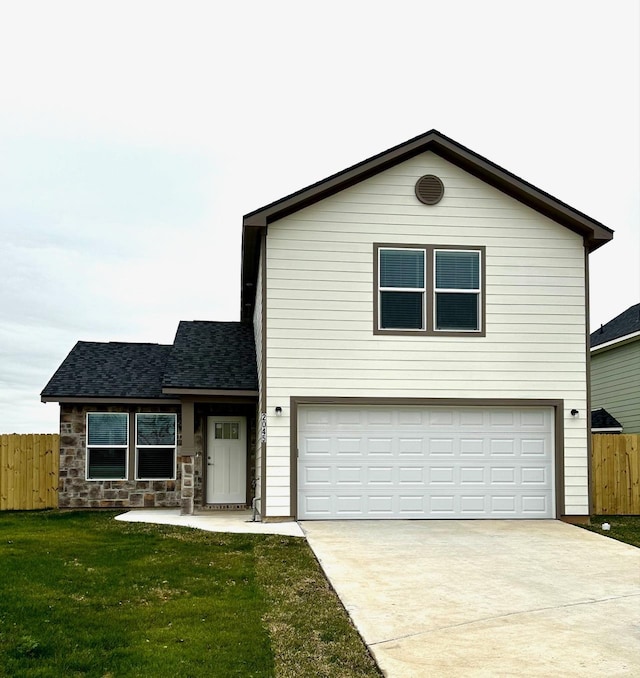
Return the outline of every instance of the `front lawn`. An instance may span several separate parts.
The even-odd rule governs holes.
[[[381,676],[322,573],[305,541],[291,537],[211,533],[183,528],[113,521],[114,512],[54,512],[0,514],[0,676],[32,678],[86,676],[99,678],[200,676],[215,677]]]
[[[591,525],[585,528],[598,533],[638,547],[640,547],[640,516],[605,516],[593,516],[591,519]],[[610,530],[606,531],[602,530],[602,525],[607,522],[610,526]]]

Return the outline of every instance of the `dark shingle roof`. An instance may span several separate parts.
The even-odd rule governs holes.
[[[590,346],[594,347],[640,331],[640,302],[625,311],[601,327],[590,335]]]
[[[113,342],[105,343],[80,341],[74,347],[42,391],[41,396],[48,399],[61,398],[101,397],[110,398],[162,398],[162,379],[164,368],[171,346],[154,344]]]
[[[211,390],[249,390],[254,391],[258,390],[256,358],[253,328],[250,324],[238,322],[190,321],[181,321],[166,366],[163,383],[164,388],[204,389]]]
[[[618,429],[622,430],[622,424],[603,408],[599,408],[591,412],[591,429]]]

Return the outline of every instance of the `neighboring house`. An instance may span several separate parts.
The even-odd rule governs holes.
[[[591,433],[614,434],[622,433],[622,424],[603,408],[591,409]]]
[[[182,505],[183,509],[254,504],[263,520],[353,518],[583,518],[589,514],[588,459],[589,409],[587,391],[587,254],[613,238],[609,229],[441,134],[433,130],[243,217],[241,323],[181,323],[173,346],[150,349],[167,358],[148,379],[155,384],[152,395],[137,390],[137,364],[114,372],[124,380],[107,385],[89,362],[78,372],[88,374],[95,396],[70,367],[75,348],[43,392],[43,400],[61,401],[62,467],[75,479],[60,493],[65,505]],[[196,337],[223,325],[243,337],[199,342]],[[106,478],[100,465],[117,468],[118,479]],[[119,361],[132,349],[120,343]],[[256,346],[250,355],[247,332]],[[100,476],[92,479],[94,459]]]
[[[640,302],[628,309],[601,327],[590,335],[591,355],[591,399],[592,407],[604,407],[621,425],[625,434],[640,433]]]

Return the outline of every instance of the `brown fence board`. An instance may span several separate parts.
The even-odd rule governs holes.
[[[57,508],[58,502],[59,434],[1,434],[0,439],[0,510],[20,510]]]
[[[592,494],[595,513],[613,515],[640,515],[640,434],[593,434],[592,439]]]

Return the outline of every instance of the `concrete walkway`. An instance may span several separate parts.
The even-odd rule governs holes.
[[[571,678],[640,676],[640,549],[557,521],[341,521],[301,523],[309,543],[382,670],[389,678],[541,676]]]
[[[252,511],[236,511],[230,512],[222,511],[196,515],[181,515],[179,509],[150,509],[148,510],[135,510],[116,516],[116,520],[128,522],[140,522],[158,524],[164,524],[187,527],[216,532],[263,534],[270,534],[303,537],[304,535],[298,523],[294,522],[265,523],[259,522],[252,522]]]

